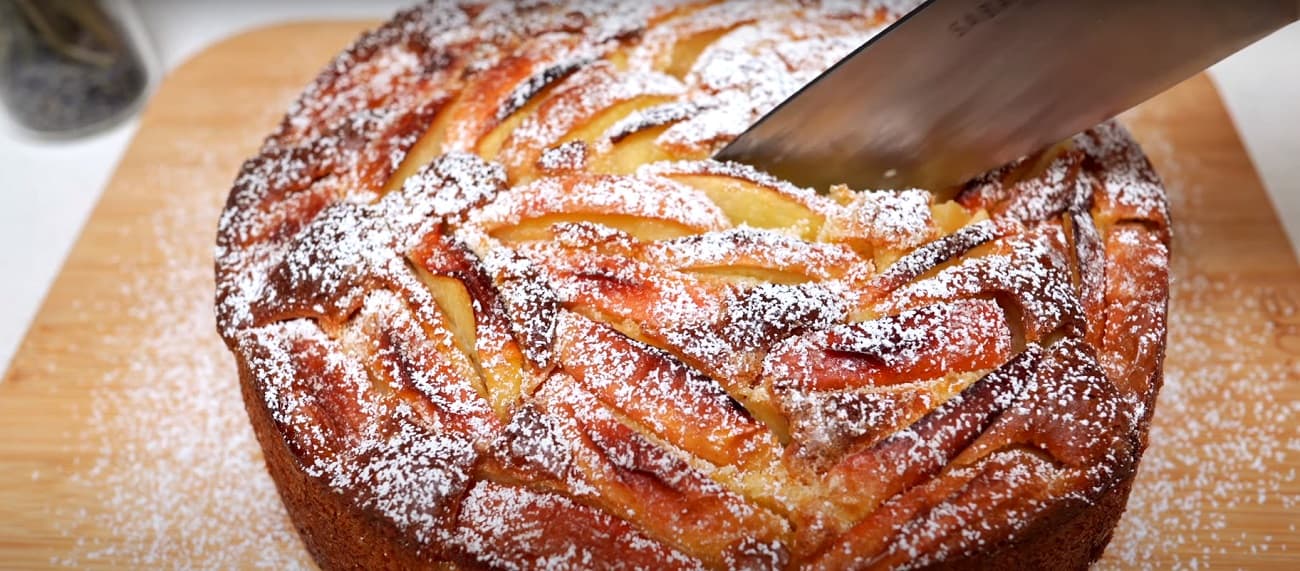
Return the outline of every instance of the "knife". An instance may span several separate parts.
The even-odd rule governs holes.
[[[929,0],[883,31],[768,113],[716,155],[716,159],[747,163],[802,185],[823,191],[840,182],[856,189],[905,188],[943,189],[1053,144],[1130,108],[1300,17],[1300,2],[1289,0]]]

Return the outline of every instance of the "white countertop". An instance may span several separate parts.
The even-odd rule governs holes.
[[[0,372],[7,368],[8,362],[137,126],[134,119],[90,138],[64,142],[36,141],[0,130],[0,267],[6,275],[0,282]],[[1295,248],[1300,242],[1300,25],[1293,25],[1216,65],[1210,70]],[[248,29],[277,22],[305,19],[383,18],[415,0],[319,0],[310,3],[291,0],[239,0],[220,2],[137,0],[138,9],[162,69],[170,70],[215,41]]]

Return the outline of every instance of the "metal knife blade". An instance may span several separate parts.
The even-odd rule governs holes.
[[[1300,17],[1300,2],[1289,0],[930,0],[872,39],[778,106],[717,154],[714,158],[748,163],[799,184],[823,190],[839,182],[854,188],[945,188],[1076,134],[1158,93]]]

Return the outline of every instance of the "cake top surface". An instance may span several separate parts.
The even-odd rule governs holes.
[[[907,2],[807,3],[551,3],[419,6],[365,36],[327,67],[239,174],[221,219],[217,251],[217,322],[301,467],[389,522],[430,558],[507,568],[620,559],[635,567],[836,565],[854,559],[884,566],[959,558],[1008,541],[1064,501],[1093,501],[1134,469],[1154,396],[1163,347],[1168,231],[1163,189],[1141,152],[1121,128],[1108,123],[956,188],[891,191],[837,188],[819,194],[742,165],[707,158],[768,110],[907,10]]]

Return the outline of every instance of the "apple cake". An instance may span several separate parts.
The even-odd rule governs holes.
[[[751,168],[709,158],[762,114],[902,14],[898,1],[859,2],[545,2],[419,5],[365,35],[324,69],[236,177],[219,225],[215,258],[218,330],[237,359],[246,407],[285,505],[309,551],[324,568],[739,568],[1084,567],[1100,556],[1122,511],[1143,449],[1161,374],[1166,324],[1169,224],[1162,183],[1124,129],[1110,122],[951,189],[806,189]]]

